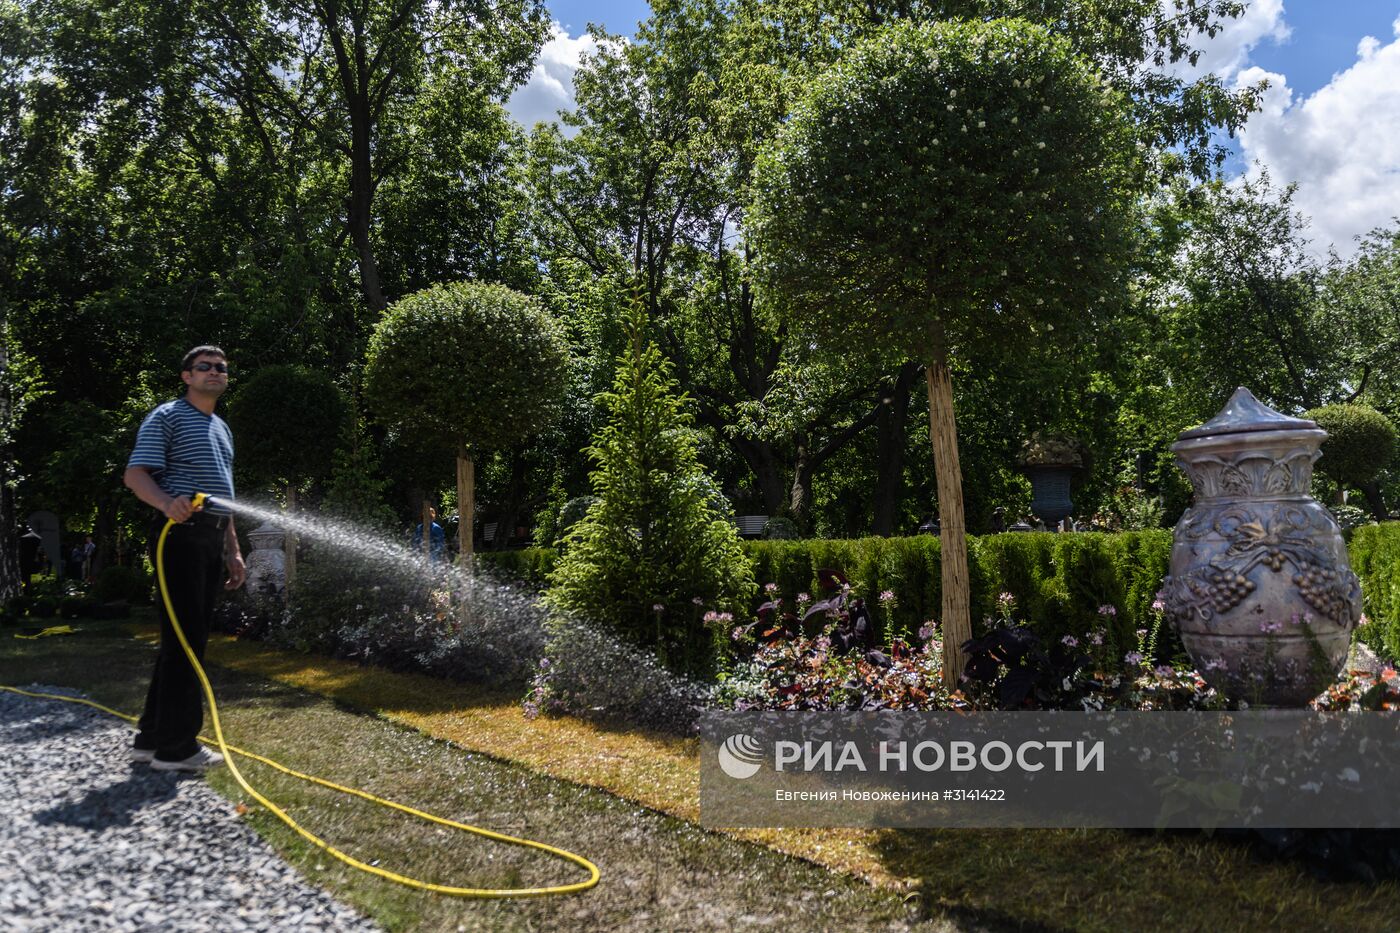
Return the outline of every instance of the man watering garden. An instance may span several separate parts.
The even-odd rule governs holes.
[[[170,600],[193,652],[202,660],[209,633],[209,623],[220,582],[229,590],[242,586],[246,570],[227,503],[233,496],[233,439],[229,427],[214,411],[228,384],[228,362],[221,348],[206,345],[193,348],[182,359],[180,374],[186,388],[185,394],[154,409],[143,421],[124,475],[124,484],[156,511],[151,522],[150,557],[155,563],[157,541],[168,519],[177,523],[168,532],[163,558]],[[160,647],[132,755],[134,761],[149,762],[155,770],[201,772],[222,762],[222,755],[198,745],[197,737],[204,719],[197,677],[174,632],[168,612],[162,609]],[[191,498],[199,491],[216,498],[197,512]]]

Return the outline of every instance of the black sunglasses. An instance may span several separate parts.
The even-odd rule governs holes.
[[[229,373],[229,366],[225,363],[213,363],[205,361],[201,361],[192,365],[191,369],[198,372],[208,372],[212,370],[219,373],[224,374]]]

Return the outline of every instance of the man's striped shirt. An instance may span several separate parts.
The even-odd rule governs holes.
[[[139,429],[135,447],[127,466],[147,468],[161,489],[168,494],[192,496],[197,491],[230,500],[234,498],[232,470],[234,451],[232,434],[227,424],[216,415],[206,415],[182,397],[160,405],[147,415]],[[228,507],[211,504],[206,506],[206,511],[228,514]]]

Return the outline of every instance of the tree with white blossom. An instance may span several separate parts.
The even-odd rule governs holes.
[[[757,169],[756,204],[749,224],[781,315],[832,347],[879,346],[925,364],[940,517],[945,682],[955,688],[965,660],[957,648],[971,637],[970,594],[950,360],[982,343],[1046,340],[1059,324],[1082,320],[1123,287],[1125,262],[1134,241],[1135,195],[1146,172],[1126,102],[1062,39],[1020,19],[892,26],[864,40],[812,84]]]

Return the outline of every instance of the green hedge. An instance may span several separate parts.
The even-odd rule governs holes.
[[[1151,605],[1167,569],[1172,536],[1168,530],[1110,534],[1012,533],[969,538],[969,570],[974,631],[982,631],[986,620],[996,614],[997,595],[1007,591],[1015,597],[1019,616],[1055,640],[1068,634],[1082,637],[1105,621],[1120,643],[1130,643],[1132,630],[1151,623]],[[877,607],[874,614],[885,629],[884,635],[913,635],[927,621],[939,616],[941,600],[938,539],[930,535],[901,538],[870,538],[846,541],[756,541],[745,546],[755,563],[755,578],[760,584],[774,582],[789,605],[799,591],[816,595],[817,571],[828,567],[844,570],[856,591],[875,605],[882,590],[894,592],[897,603],[886,619]],[[1117,615],[1106,619],[1098,613],[1101,606],[1114,605]]]
[[[1110,603],[1119,611],[1109,629],[1119,644],[1132,644],[1131,631],[1151,623],[1151,603],[1169,566],[1170,530],[1117,533],[1014,533],[968,538],[974,631],[981,631],[1001,591],[1014,594],[1021,617],[1055,639],[1067,634],[1081,636],[1099,623],[1098,607]],[[887,635],[909,635],[938,614],[940,602],[939,544],[934,536],[845,540],[776,540],[744,542],[744,550],[754,562],[754,579],[759,585],[774,582],[788,607],[801,591],[817,597],[817,570],[829,568],[843,569],[858,592],[876,604],[881,590],[893,590],[898,603],[886,619],[877,604],[874,614]],[[1362,582],[1368,624],[1357,634],[1373,649],[1391,659],[1400,658],[1400,522],[1359,526],[1349,540],[1351,564]],[[552,548],[480,552],[477,558],[503,575],[541,589],[558,555]]]
[[[475,552],[476,560],[505,579],[515,579],[537,589],[543,589],[548,575],[553,569],[558,556],[557,549],[542,547],[497,551],[491,550]]]
[[[1348,549],[1353,569],[1361,579],[1365,613],[1370,621],[1357,632],[1361,640],[1373,649],[1391,659],[1400,658],[1400,521],[1359,526],[1353,531]]]
[[[1019,618],[1030,622],[1052,639],[1071,634],[1081,637],[1103,622],[1098,607],[1111,604],[1118,611],[1108,627],[1120,644],[1132,644],[1132,630],[1150,624],[1152,602],[1167,569],[1172,538],[1168,530],[1117,533],[1012,533],[969,538],[969,561],[974,629],[980,632],[986,619],[995,614],[997,595],[1008,591],[1016,598]],[[754,563],[754,580],[759,584],[776,583],[786,606],[793,606],[799,592],[818,598],[817,575],[820,569],[834,568],[845,572],[855,590],[870,601],[884,635],[913,635],[927,621],[939,616],[940,594],[939,542],[935,536],[842,540],[774,540],[745,542],[744,551]],[[483,552],[478,557],[504,575],[541,587],[557,555],[552,549],[534,548],[517,551]],[[893,591],[897,603],[887,619],[877,604],[883,590]]]

